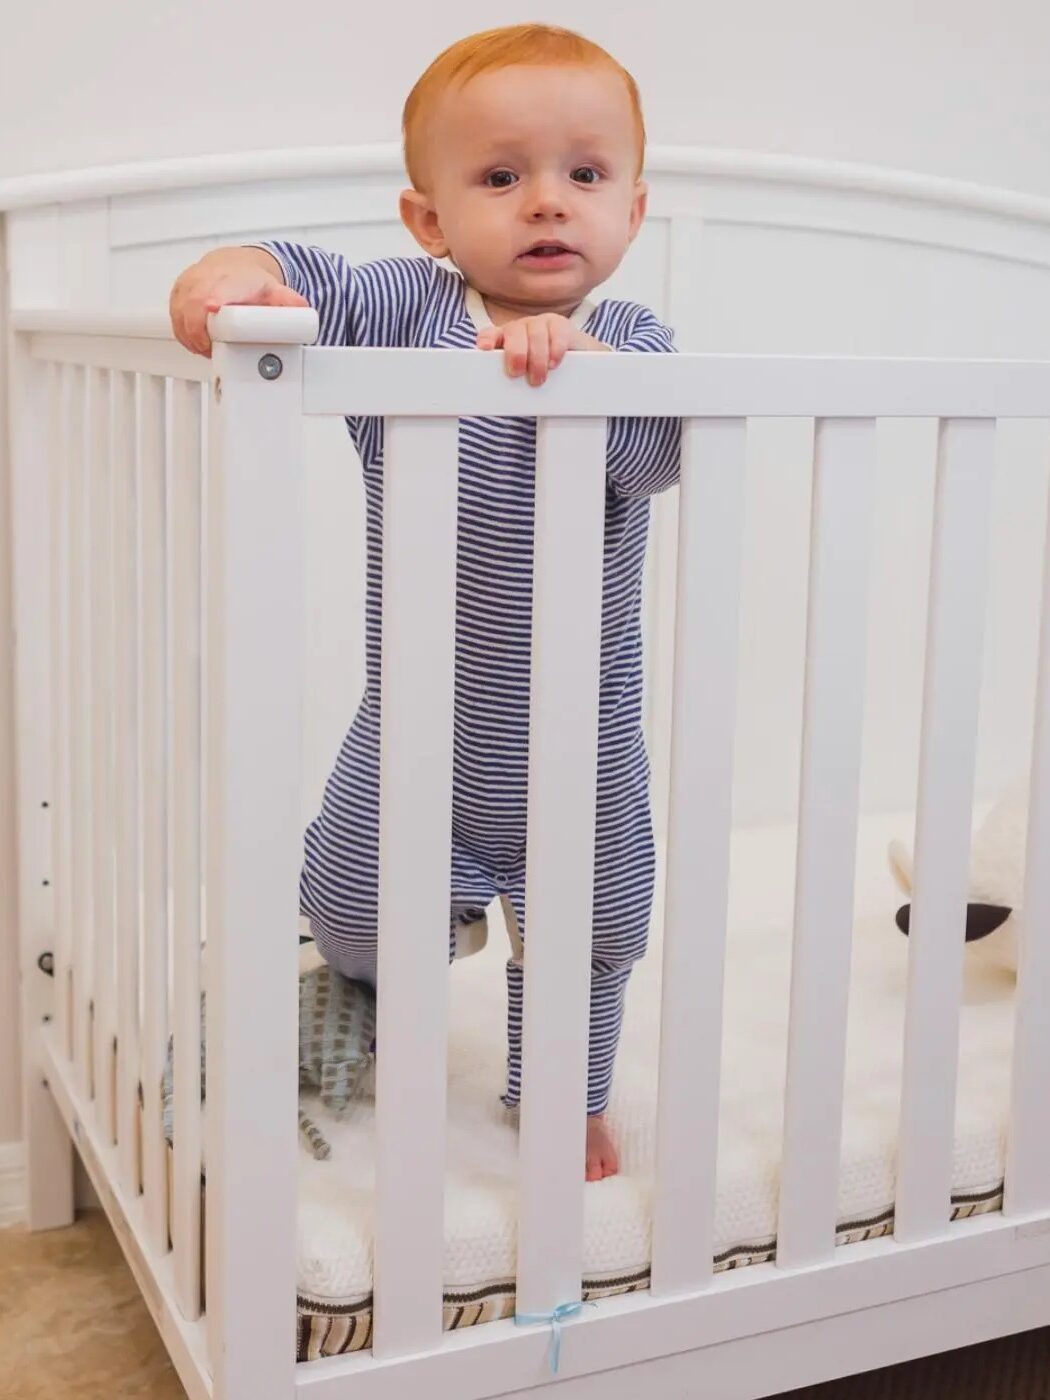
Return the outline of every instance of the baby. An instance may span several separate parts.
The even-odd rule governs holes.
[[[641,177],[645,136],[637,89],[632,77],[600,47],[565,29],[528,23],[462,39],[437,57],[413,88],[404,109],[404,146],[410,186],[400,197],[400,216],[428,257],[387,259],[352,267],[338,254],[278,241],[213,251],[178,277],[169,303],[175,334],[190,350],[210,354],[206,317],[224,304],[312,305],[319,312],[321,345],[502,349],[507,373],[539,386],[570,350],[671,353],[672,333],[640,304],[587,297],[616,270],[643,220],[648,191]],[[497,896],[508,911],[514,955],[508,963],[508,1108],[519,1103],[523,947],[526,943],[525,870],[535,419],[469,418],[460,423],[454,767],[450,905],[450,957],[459,927],[477,920]],[[675,420],[612,419],[608,431],[586,1165],[588,1181],[618,1172],[617,1152],[605,1119],[628,974],[646,946],[655,873],[647,758],[641,729],[642,663],[640,607],[650,496],[678,480],[680,424]],[[374,982],[376,965],[383,420],[351,417],[347,423],[364,468],[368,526],[367,679],[365,695],[326,786],[321,812],[306,833],[300,899],[322,956],[348,977]]]

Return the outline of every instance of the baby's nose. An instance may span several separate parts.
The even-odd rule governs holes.
[[[552,181],[536,182],[531,192],[530,209],[530,217],[535,221],[554,218],[563,220],[566,216],[565,203],[556,182]]]
[[[537,222],[548,219],[564,220],[567,215],[563,207],[559,203],[549,204],[538,204],[532,209],[530,217]]]

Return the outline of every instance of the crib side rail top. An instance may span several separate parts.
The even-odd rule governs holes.
[[[199,1195],[190,1188],[208,1159],[208,1347],[225,1384],[260,1389],[289,1355],[295,1257],[294,998],[290,935],[301,841],[298,812],[302,549],[302,415],[385,417],[378,1036],[374,1358],[381,1361],[441,1346],[448,882],[452,770],[458,417],[488,415],[538,419],[528,812],[529,952],[524,1013],[517,1311],[541,1317],[580,1297],[590,937],[567,946],[560,930],[591,928],[607,417],[679,417],[683,423],[659,1108],[653,1216],[652,1294],[661,1299],[711,1288],[720,1040],[744,476],[749,418],[796,416],[816,419],[794,952],[778,1247],[782,1272],[833,1262],[835,1237],[858,797],[875,419],[918,416],[939,420],[896,1230],[902,1250],[948,1230],[965,899],[979,691],[988,509],[996,418],[1050,417],[1050,363],[575,353],[539,390],[505,376],[499,354],[302,347],[317,334],[314,313],[301,309],[227,308],[212,319],[213,360],[191,356],[171,340],[165,318],[20,312],[15,471],[20,619],[50,618],[49,639],[20,665],[25,791],[56,785],[55,884],[26,947],[56,946],[60,1013],[54,1037],[81,1101],[99,1101],[102,1142],[120,1152],[122,1189],[145,1200],[143,1228],[159,1255],[174,1240],[171,1305],[188,1325],[201,1316]],[[1016,1218],[1050,1213],[1050,939],[1029,937],[1021,969],[1007,1208]],[[159,1198],[162,1142],[154,1121],[139,1168],[119,1129],[139,1064],[153,1117],[167,1024],[166,953],[131,932],[142,893],[166,928],[166,878],[174,890],[176,1094],[175,1218]],[[1044,608],[1029,852],[1050,842],[1050,609]],[[191,893],[203,874],[207,892],[209,1024],[207,1141],[196,1120],[200,922]],[[1028,860],[1028,928],[1050,925],[1050,863]],[[120,973],[130,955],[144,958],[142,1014]],[[115,1025],[136,1045],[136,1064],[123,1063],[117,1035],[115,1103],[108,1099]],[[114,727],[98,720],[130,685],[139,697]],[[37,853],[28,839],[22,879],[34,887]],[[86,948],[74,911],[94,910]],[[161,574],[142,541],[163,545]],[[28,541],[48,540],[43,571]]]
[[[527,399],[531,417],[631,416],[868,418],[893,417],[1046,418],[1049,361],[685,354],[642,358],[577,351],[570,360],[571,375],[554,375]],[[215,343],[311,345],[304,359],[302,409],[306,415],[447,416],[522,414],[524,384],[498,373],[499,356],[484,357],[473,351],[444,351],[439,360],[426,350],[314,348],[317,314],[308,308],[226,307],[209,321]],[[12,325],[36,360],[135,372],[152,372],[183,380],[210,380],[212,364],[177,345],[165,314],[19,310],[12,313]]]

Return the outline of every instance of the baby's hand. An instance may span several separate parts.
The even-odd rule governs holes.
[[[555,313],[543,313],[487,328],[478,334],[477,347],[482,350],[503,349],[506,373],[514,378],[527,373],[529,385],[538,386],[544,382],[549,371],[557,367],[568,350],[606,350],[610,348],[572,325],[566,317]]]
[[[183,272],[173,286],[169,302],[169,311],[174,335],[187,349],[205,356],[211,356],[211,342],[207,327],[207,317],[225,305],[234,304],[304,306],[309,305],[304,298],[286,286],[280,276],[280,264],[263,250],[247,248],[217,249]]]

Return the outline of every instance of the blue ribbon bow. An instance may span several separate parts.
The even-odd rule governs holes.
[[[558,1374],[562,1336],[562,1322],[580,1312],[584,1306],[597,1306],[592,1302],[585,1303],[576,1301],[560,1304],[550,1313],[525,1315],[515,1314],[514,1319],[515,1326],[523,1326],[545,1324],[551,1326],[551,1338],[548,1355],[552,1374]]]

